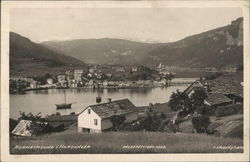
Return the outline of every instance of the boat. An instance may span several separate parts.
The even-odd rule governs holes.
[[[96,103],[101,103],[102,99],[99,95],[97,98],[96,96]]]
[[[60,109],[71,109],[71,105],[74,103],[66,103],[66,92],[64,89],[64,100],[65,102],[61,104],[56,104],[57,110]]]
[[[72,103],[68,104],[64,103],[66,104],[56,104],[57,109],[71,109],[71,107]]]

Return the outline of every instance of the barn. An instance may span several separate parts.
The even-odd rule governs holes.
[[[123,100],[118,100],[112,101],[105,103],[93,105],[91,105],[84,109],[78,116],[78,132],[87,132],[94,133],[94,132],[98,133],[111,128],[113,127],[113,123],[111,121],[111,117],[115,116],[116,115],[120,115],[125,116],[125,123],[129,123],[138,120],[138,115],[137,110],[135,106],[130,100],[126,99],[121,99]]]

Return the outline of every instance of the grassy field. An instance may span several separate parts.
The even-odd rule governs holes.
[[[243,152],[242,145],[243,147],[243,142],[241,139],[231,138],[224,138],[220,137],[210,136],[199,134],[172,134],[152,132],[110,132],[98,134],[82,134],[71,131],[64,131],[66,132],[59,133],[49,134],[38,137],[16,138],[11,138],[10,143],[10,153],[13,154],[69,154],[92,153],[162,153],[214,153]]]

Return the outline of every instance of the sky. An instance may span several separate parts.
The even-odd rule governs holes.
[[[35,42],[39,42],[53,40],[91,39],[106,38],[119,38],[147,42],[171,42],[179,40],[189,36],[230,24],[232,20],[234,20],[242,16],[242,12],[240,8],[114,8],[110,9],[106,8],[29,8],[16,8],[10,10],[10,30],[28,38]]]

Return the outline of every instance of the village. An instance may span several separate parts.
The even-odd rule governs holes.
[[[26,91],[34,90],[51,89],[55,88],[58,89],[67,89],[82,88],[99,89],[97,88],[105,89],[112,88],[110,89],[133,88],[145,88],[162,87],[178,85],[187,85],[192,83],[196,80],[200,78],[196,76],[192,77],[175,77],[176,71],[184,71],[183,74],[190,74],[184,70],[189,70],[202,73],[208,73],[219,75],[224,72],[225,73],[229,73],[236,72],[235,69],[226,69],[219,71],[214,68],[204,67],[206,68],[194,69],[195,68],[189,69],[185,68],[185,69],[173,66],[166,66],[160,63],[157,67],[153,68],[149,68],[144,66],[124,66],[118,65],[114,66],[104,65],[91,65],[86,69],[75,69],[67,70],[63,73],[57,75],[48,73],[43,76],[38,76],[34,75],[33,77],[21,76],[11,76],[9,81],[11,94],[19,93],[23,93]]]
[[[17,77],[10,77],[10,94],[18,93],[31,90],[36,90],[56,88],[60,89],[61,88],[141,88],[160,87],[164,87],[169,85],[180,84],[190,84],[198,78],[174,78],[175,73],[171,72],[171,67],[167,67],[161,64],[153,70],[143,66],[139,66],[125,67],[119,65],[110,67],[111,66],[99,67],[97,65],[91,66],[86,70],[81,69],[69,70],[65,71],[65,74],[54,75],[52,74],[45,74],[44,76],[24,77],[21,76]]]
[[[31,113],[27,114],[23,112],[18,120],[10,120],[10,135],[14,143],[20,141],[20,137],[26,138],[30,136],[42,136],[56,132],[58,132],[58,139],[66,133],[79,134],[88,134],[96,133],[100,134],[110,132],[157,132],[174,133],[195,134],[199,133],[208,135],[243,139],[243,82],[241,78],[242,74],[232,73],[226,73],[211,79],[207,79],[201,78],[194,81],[182,92],[178,91],[172,94],[169,102],[152,104],[137,107],[128,99],[124,99],[116,100],[108,99],[108,101],[96,101],[96,104],[87,106],[78,114],[73,113],[69,114],[65,114],[67,108],[58,109],[56,114],[52,114],[42,118],[39,114],[35,115]]]

